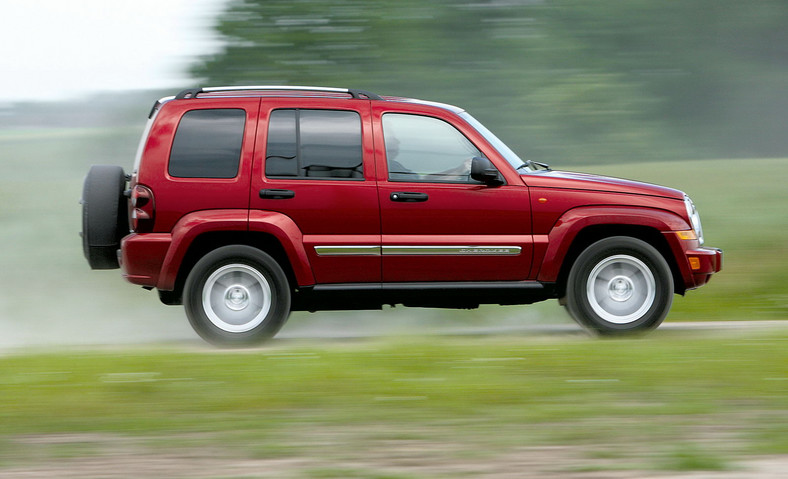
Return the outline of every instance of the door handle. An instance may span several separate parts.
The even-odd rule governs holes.
[[[259,197],[265,199],[289,199],[295,197],[295,192],[291,190],[281,189],[261,189],[259,192]]]
[[[428,196],[426,193],[414,192],[393,192],[390,196],[391,201],[404,202],[423,202],[428,200]]]

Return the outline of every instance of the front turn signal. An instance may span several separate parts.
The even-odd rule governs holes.
[[[686,230],[682,231],[676,231],[675,234],[677,235],[679,239],[684,240],[696,240],[698,239],[696,233],[692,230]]]

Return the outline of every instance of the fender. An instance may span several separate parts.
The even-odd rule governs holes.
[[[659,232],[687,230],[691,228],[683,218],[675,213],[661,209],[638,207],[614,206],[591,206],[574,208],[564,213],[557,221],[548,235],[534,235],[534,267],[539,267],[537,279],[544,282],[553,282],[557,281],[562,264],[572,243],[580,231],[590,226],[607,225],[629,225],[652,228]]]
[[[250,210],[248,226],[250,232],[258,232],[270,234],[278,240],[283,247],[287,256],[299,286],[307,286],[316,284],[310,263],[304,245],[302,232],[291,218],[281,213],[261,210]]]
[[[187,251],[196,237],[207,232],[246,231],[248,222],[248,210],[234,209],[225,209],[223,210],[197,211],[183,216],[172,229],[171,242],[163,262],[156,287],[161,290],[169,291],[174,289],[179,267],[180,267]]]
[[[193,212],[183,217],[173,227],[171,243],[164,260],[156,287],[162,290],[172,290],[175,286],[178,270],[188,250],[195,238],[208,232],[249,231],[271,234],[281,243],[287,255],[299,286],[310,285],[315,283],[310,264],[303,246],[302,233],[291,219],[285,215],[275,212],[228,209]]]

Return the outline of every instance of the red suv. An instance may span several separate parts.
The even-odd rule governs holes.
[[[688,195],[670,188],[624,180],[560,171],[521,158],[463,109],[448,105],[343,88],[277,87],[193,88],[154,103],[130,176],[117,166],[93,166],[86,177],[83,195],[83,247],[90,266],[95,269],[121,268],[126,281],[157,291],[164,304],[183,304],[192,326],[204,339],[217,344],[249,344],[275,335],[293,310],[378,309],[385,304],[428,307],[473,308],[483,303],[526,304],[556,297],[581,325],[601,333],[624,333],[658,327],[671,306],[672,296],[703,285],[721,268],[722,251],[704,247],[699,215]]]

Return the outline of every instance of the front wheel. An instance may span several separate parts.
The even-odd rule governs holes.
[[[220,346],[238,346],[258,343],[275,335],[286,321],[290,311],[290,289],[286,276],[277,262],[267,254],[255,248],[241,245],[220,247],[209,253],[197,262],[187,278],[184,291],[184,306],[191,325],[200,336],[207,341]]]
[[[642,331],[656,328],[663,320],[671,307],[673,294],[673,279],[670,268],[664,258],[654,247],[643,241],[629,237],[611,237],[596,242],[582,252],[570,270],[566,292],[566,306],[571,316],[580,324],[604,334],[610,334]]]

